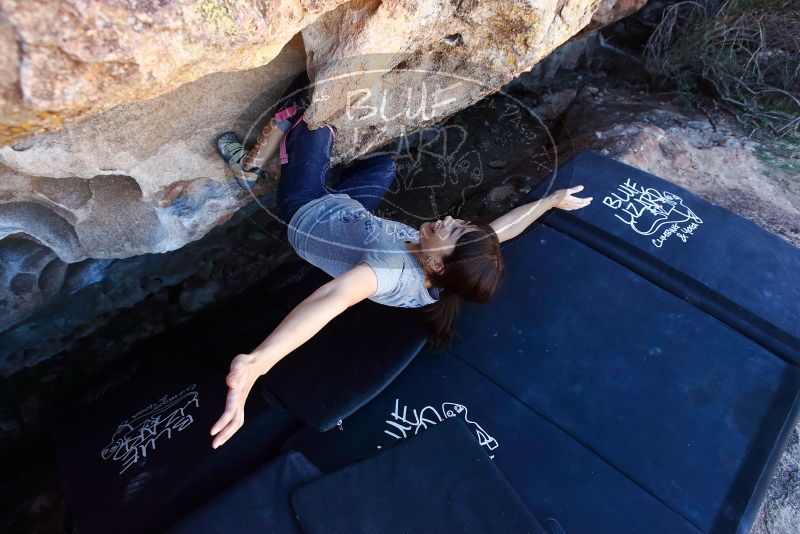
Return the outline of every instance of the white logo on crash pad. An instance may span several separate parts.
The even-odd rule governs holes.
[[[110,443],[101,450],[102,459],[122,463],[120,475],[133,465],[156,449],[159,438],[170,439],[175,432],[184,430],[195,421],[188,412],[191,407],[199,408],[198,394],[195,383],[176,394],[164,396],[137,412],[130,418],[119,423]]]
[[[651,241],[658,249],[671,237],[676,236],[684,243],[703,222],[690,208],[685,205],[681,197],[668,191],[659,191],[653,188],[646,188],[628,179],[624,183],[619,185],[616,191],[603,199],[603,204],[616,211],[614,216],[629,226],[638,234],[645,236],[654,236]]]
[[[496,449],[499,445],[496,439],[488,434],[480,425],[468,418],[468,412],[466,406],[457,403],[445,402],[441,404],[441,412],[432,406],[426,406],[420,410],[414,409],[409,412],[407,405],[400,409],[399,399],[396,399],[394,408],[386,422],[391,427],[383,432],[397,439],[402,439],[412,435],[416,435],[420,430],[424,430],[448,418],[459,417],[463,419],[471,429],[473,429],[481,446],[485,447],[491,451]]]

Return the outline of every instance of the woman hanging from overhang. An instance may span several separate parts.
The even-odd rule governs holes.
[[[217,144],[221,156],[235,172],[237,181],[247,189],[262,173],[259,165],[280,151],[281,173],[277,197],[278,212],[287,224],[288,240],[299,256],[334,277],[301,302],[252,352],[234,357],[226,381],[229,389],[224,412],[211,430],[213,448],[223,445],[244,423],[244,405],[255,380],[269,371],[277,362],[311,338],[334,318],[365,298],[389,306],[420,308],[425,312],[430,344],[437,349],[448,345],[452,339],[461,299],[481,303],[489,301],[501,286],[505,271],[499,243],[517,236],[550,208],[573,210],[587,206],[593,199],[576,197],[582,186],[557,191],[543,199],[523,205],[486,224],[447,217],[421,224],[418,230],[396,221],[380,218],[373,214],[394,179],[397,167],[388,155],[368,157],[343,170],[336,186],[327,186],[335,129],[329,126],[310,131],[303,119],[304,100],[309,78],[301,74],[278,105],[279,112],[256,143],[248,152],[232,132],[221,135]]]

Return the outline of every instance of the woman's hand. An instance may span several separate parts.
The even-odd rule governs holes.
[[[213,426],[210,434],[217,437],[213,438],[212,447],[216,449],[227,441],[244,424],[244,408],[246,400],[257,378],[263,374],[257,367],[255,358],[249,354],[240,354],[233,359],[226,380],[229,389],[223,414]]]
[[[588,206],[594,198],[590,197],[580,198],[573,195],[585,189],[582,185],[579,185],[571,188],[558,190],[551,194],[551,198],[553,199],[553,207],[564,210],[576,210]]]

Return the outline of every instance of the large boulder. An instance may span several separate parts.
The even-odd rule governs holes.
[[[551,0],[540,2],[423,0],[419,2],[367,0],[265,0],[258,2],[237,0],[1,0],[0,11],[0,145],[9,144],[39,131],[56,129],[73,120],[102,112],[120,104],[154,98],[211,73],[247,70],[269,64],[301,29],[313,42],[308,49],[314,63],[326,62],[335,69],[343,59],[379,53],[394,57],[379,66],[391,68],[404,59],[422,52],[435,52],[442,38],[462,32],[464,48],[460,56],[485,67],[521,72],[590,22],[593,27],[607,24],[640,8],[646,0]]]
[[[59,0],[0,0],[0,237],[0,252],[11,258],[35,256],[24,268],[6,263],[0,269],[0,299],[7,304],[0,313],[0,331],[27,315],[70,282],[71,271],[62,266],[91,259],[111,259],[176,249],[204,235],[254,198],[236,186],[214,149],[216,135],[230,129],[252,140],[270,116],[270,108],[296,73],[308,67],[313,79],[313,102],[306,116],[312,127],[331,122],[340,130],[335,159],[347,161],[403,134],[429,125],[479,100],[537,62],[589,24],[599,6],[603,22],[611,20],[616,1],[574,0],[515,2],[507,0],[428,0],[412,3],[394,0],[308,0],[249,2],[233,0]],[[258,194],[274,189],[277,172],[273,164],[270,179],[259,185]],[[631,9],[631,0],[618,0],[624,14]]]
[[[38,130],[59,128],[69,121],[101,112],[119,104],[153,98],[212,73],[240,71],[260,67],[272,61],[293,36],[344,0],[247,1],[243,0],[1,0],[0,5],[0,95],[0,144],[8,144]]]
[[[67,125],[59,130],[34,136],[0,150],[0,333],[20,321],[62,293],[76,290],[103,277],[104,260],[177,249],[202,236],[253,199],[225,176],[225,167],[216,155],[213,140],[215,133],[229,129],[245,131],[257,121],[262,110],[282,92],[286,75],[304,68],[302,43],[295,39],[267,66],[240,72],[212,74],[154,99],[121,105],[105,112]],[[83,276],[89,264],[92,277]],[[67,269],[70,263],[80,267]]]

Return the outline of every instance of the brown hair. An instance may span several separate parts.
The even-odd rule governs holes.
[[[505,269],[500,249],[499,239],[491,226],[477,223],[477,229],[464,233],[458,240],[452,253],[443,259],[444,268],[442,273],[430,273],[429,277],[433,285],[441,289],[439,300],[425,309],[429,343],[434,350],[439,350],[449,347],[455,333],[455,327],[460,305],[460,298],[473,302],[483,303],[488,301],[496,294],[502,283],[505,273]]]

